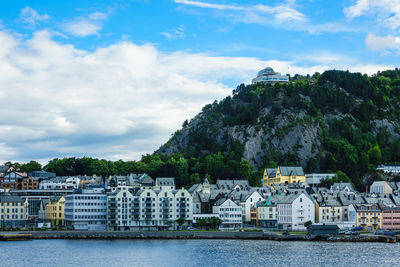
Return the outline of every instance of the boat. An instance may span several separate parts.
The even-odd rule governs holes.
[[[32,234],[0,234],[0,241],[21,241],[30,240],[32,238]]]

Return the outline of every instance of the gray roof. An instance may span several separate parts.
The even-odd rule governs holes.
[[[304,176],[304,172],[302,167],[281,166],[280,166],[278,167],[282,176]],[[268,177],[276,177],[277,168],[266,168]]]
[[[240,190],[247,190],[251,188],[249,184],[248,180],[222,180],[218,179],[216,183],[219,189],[223,189],[232,190],[236,187],[240,188]]]
[[[335,183],[331,186],[331,190],[334,191],[340,191],[344,190],[345,187],[347,187],[351,190],[349,191],[355,192],[355,191],[351,183],[345,183],[339,182],[341,183]]]
[[[6,172],[11,166],[6,165],[2,165],[1,167],[0,165],[0,172]]]
[[[290,204],[301,195],[303,194],[301,193],[299,194],[289,194],[285,196],[282,196],[279,200],[278,204]],[[311,200],[313,199],[307,194],[308,193],[303,192],[305,196],[309,198]]]
[[[156,180],[156,186],[175,186],[175,178],[173,177],[157,177]]]
[[[354,194],[347,194],[343,192],[341,193],[339,193],[338,196],[342,204],[342,205],[347,206],[353,204],[363,204],[365,203],[365,199],[360,195]]]
[[[24,202],[24,201],[21,197],[14,195],[0,195],[0,202]]]
[[[193,193],[198,187],[200,184],[195,184],[191,186],[188,190],[189,193]]]
[[[335,207],[342,206],[342,204],[336,194],[320,193],[318,194],[313,194],[313,198],[317,201],[318,205],[324,207]]]

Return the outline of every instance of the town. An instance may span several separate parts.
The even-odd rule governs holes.
[[[0,222],[2,231],[9,230],[36,229],[104,231],[139,231],[211,229],[230,230],[239,230],[255,228],[267,230],[296,231],[305,231],[309,225],[333,225],[352,234],[354,228],[370,232],[395,232],[400,229],[400,182],[375,181],[365,193],[356,192],[351,183],[333,183],[329,189],[320,185],[322,180],[332,178],[336,174],[305,174],[302,167],[281,166],[265,169],[261,187],[251,187],[247,180],[217,180],[215,184],[210,184],[207,178],[189,188],[175,188],[175,177],[151,177],[146,174],[132,174],[125,176],[114,175],[109,177],[91,176],[58,177],[55,173],[42,171],[20,172],[12,165],[0,166],[1,193],[0,198],[1,216]],[[391,174],[400,174],[400,166],[378,166],[379,171]]]

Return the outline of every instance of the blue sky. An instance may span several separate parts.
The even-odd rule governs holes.
[[[0,100],[3,104],[0,110],[3,114],[0,119],[0,161],[24,161],[35,159],[45,163],[50,157],[89,156],[111,159],[137,160],[143,153],[150,153],[163,144],[185,119],[189,119],[199,112],[203,105],[228,95],[238,83],[248,83],[260,68],[270,66],[283,73],[304,74],[336,68],[371,74],[379,70],[397,67],[400,59],[400,0],[360,0],[324,1],[320,0],[220,1],[173,0],[67,1],[3,1],[0,5],[0,72]]]

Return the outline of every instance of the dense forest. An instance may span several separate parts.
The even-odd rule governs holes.
[[[273,167],[279,165],[302,165],[306,172],[339,172],[342,181],[350,181],[360,190],[372,179],[382,179],[382,175],[376,172],[376,166],[380,164],[400,164],[400,69],[381,71],[371,76],[335,70],[317,73],[310,77],[298,77],[287,84],[270,84],[239,85],[231,95],[218,102],[206,105],[196,117],[183,123],[182,128],[173,134],[169,141],[154,153],[142,156],[141,161],[111,161],[89,158],[75,158],[53,159],[42,169],[62,175],[97,174],[105,176],[116,174],[122,175],[145,172],[154,177],[161,176],[176,176],[178,186],[187,186],[197,183],[207,176],[212,182],[219,178],[230,179],[242,178],[248,179],[253,186],[259,185],[265,167]],[[43,168],[35,162],[20,165],[21,172]]]

